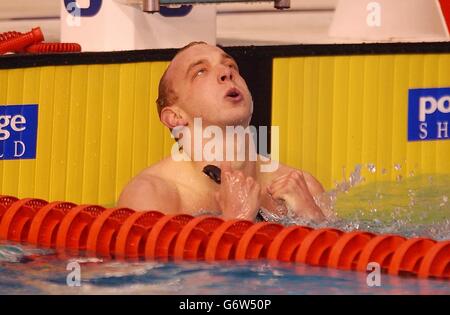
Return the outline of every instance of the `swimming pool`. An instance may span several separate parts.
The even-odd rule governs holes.
[[[380,287],[369,287],[366,282],[366,275],[362,273],[301,265],[263,261],[239,263],[231,262],[214,263],[194,262],[173,263],[151,262],[126,263],[83,258],[78,260],[82,267],[82,281],[80,287],[70,287],[65,283],[68,273],[66,269],[67,261],[44,255],[32,261],[24,262],[1,262],[0,267],[0,294],[173,294],[180,295],[189,294],[200,295],[219,294],[230,295],[265,294],[269,295],[286,294],[450,294],[449,281],[410,278],[382,275]],[[23,248],[14,247],[14,251],[22,252]],[[7,251],[6,247],[2,244],[1,251]]]
[[[381,286],[368,286],[367,274],[358,272],[338,270],[295,263],[287,263],[265,260],[237,262],[229,261],[223,262],[123,261],[75,256],[62,258],[57,256],[53,250],[42,250],[31,246],[2,242],[0,246],[0,294],[399,294],[450,294],[449,280],[429,279],[381,274]],[[354,172],[352,180],[340,184],[335,190],[329,191],[327,196],[332,200],[338,219],[328,225],[347,231],[363,230],[379,233],[393,233],[409,237],[422,236],[440,240],[450,240],[450,204],[448,200],[450,193],[450,175],[429,175],[413,176],[392,182],[388,181],[361,185],[362,180],[358,172]],[[79,262],[81,287],[67,285],[67,278],[70,272],[67,268],[69,262]]]

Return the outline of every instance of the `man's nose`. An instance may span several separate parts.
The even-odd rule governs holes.
[[[233,79],[233,76],[231,68],[226,66],[220,66],[218,78],[219,79],[219,83],[230,81]]]

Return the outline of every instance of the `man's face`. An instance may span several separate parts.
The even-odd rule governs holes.
[[[220,48],[204,44],[198,44],[183,51],[175,57],[172,61],[167,74],[173,88],[178,97],[176,104],[188,115],[187,119],[191,125],[195,117],[202,117],[203,125],[216,125],[220,126],[233,125],[241,125],[245,126],[249,124],[253,108],[252,98],[245,81],[240,75],[236,62]]]

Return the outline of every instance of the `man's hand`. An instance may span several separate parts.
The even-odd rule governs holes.
[[[225,219],[244,219],[254,221],[259,209],[259,205],[260,185],[251,177],[245,177],[241,171],[234,171],[232,170],[229,162],[223,162],[221,165],[221,182],[219,191],[216,194],[216,198],[222,211],[222,217]]]
[[[320,222],[326,219],[321,209],[317,206],[305,180],[303,173],[300,171],[295,170],[281,176],[273,181],[267,188],[267,192],[271,195],[273,199],[283,201],[285,202],[287,208],[295,213],[299,217],[309,221]]]

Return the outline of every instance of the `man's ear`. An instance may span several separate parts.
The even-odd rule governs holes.
[[[169,106],[162,108],[160,118],[162,123],[170,129],[172,129],[178,126],[183,126],[187,125],[188,121],[185,117],[186,115],[178,108],[170,106]]]

